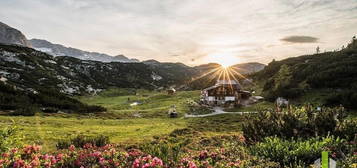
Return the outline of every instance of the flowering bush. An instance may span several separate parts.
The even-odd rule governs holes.
[[[164,163],[160,158],[146,154],[137,149],[132,149],[125,151],[119,149],[112,145],[108,145],[101,147],[96,147],[90,144],[87,144],[80,148],[71,145],[68,149],[60,150],[54,153],[41,153],[41,146],[33,145],[28,145],[21,148],[15,148],[0,155],[0,167],[28,168],[45,167],[99,167],[108,168],[112,167],[127,168],[166,168],[170,167],[185,168],[208,168],[219,167],[223,168],[252,167],[257,164],[262,165],[269,165],[264,167],[275,167],[274,163],[262,161],[255,158],[250,158],[246,156],[236,155],[239,150],[242,150],[240,154],[245,152],[240,148],[218,149],[208,149],[200,151],[188,151],[179,161],[170,163]]]
[[[40,153],[41,147],[34,145],[29,145],[24,147],[20,149],[15,148],[5,153],[1,154],[0,159],[0,164],[4,167],[10,167],[19,168],[25,167],[29,168],[42,167],[114,167],[125,168],[129,167],[136,168],[160,168],[164,166],[162,160],[156,157],[153,157],[149,155],[145,155],[139,151],[117,151],[115,147],[111,145],[107,145],[103,147],[95,147],[90,144],[86,144],[83,148],[77,148],[72,145],[68,149],[62,150],[52,154],[46,154]]]

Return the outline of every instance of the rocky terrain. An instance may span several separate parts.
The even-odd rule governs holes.
[[[0,43],[11,44],[15,44],[29,47],[31,46],[29,42],[27,40],[24,34],[18,30],[11,27],[1,22],[0,23]]]

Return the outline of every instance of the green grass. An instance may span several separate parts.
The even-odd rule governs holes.
[[[175,105],[176,109],[180,116],[181,116],[188,111],[187,102],[194,99],[198,99],[199,95],[199,91],[186,91],[178,92],[174,95],[169,95],[165,92],[160,92],[140,90],[137,91],[136,94],[130,94],[119,96],[105,96],[108,95],[112,95],[115,90],[110,90],[97,96],[91,97],[80,97],[79,99],[83,102],[92,105],[99,105],[104,107],[108,109],[108,113],[107,116],[111,116],[117,118],[132,118],[138,114],[144,118],[167,118],[168,112],[171,106]],[[143,103],[135,106],[129,106],[135,102]]]
[[[186,121],[183,119],[161,119],[163,118],[147,119],[143,118],[118,120],[106,119],[90,119],[70,117],[71,118],[34,116],[32,117],[16,117],[0,116],[0,123],[1,127],[11,124],[13,119],[24,135],[26,143],[30,144],[34,143],[43,145],[46,150],[50,150],[55,149],[55,145],[58,140],[71,137],[75,135],[83,134],[84,135],[104,135],[109,136],[112,143],[120,143],[131,144],[149,140],[154,136],[159,136],[167,134],[175,129],[186,128]]]
[[[244,118],[242,115],[236,114],[221,114],[223,115],[219,115],[201,118],[193,118],[189,120],[187,120],[188,122],[188,127],[194,130],[201,132],[209,132],[215,134],[219,133],[223,133],[240,132],[241,130],[241,124]]]
[[[263,102],[258,102],[260,103],[253,104],[249,106],[242,107],[228,108],[224,109],[225,111],[232,112],[240,112],[255,111],[259,111],[261,110],[274,108],[274,103],[266,101],[261,101]]]
[[[139,143],[144,141],[148,141],[153,137],[166,135],[177,129],[187,128],[188,120],[181,117],[188,111],[187,102],[198,98],[200,91],[188,91],[178,92],[174,95],[169,95],[165,92],[159,92],[143,90],[123,89],[111,89],[95,96],[76,97],[83,102],[92,105],[100,105],[105,107],[109,110],[105,113],[87,114],[51,114],[39,113],[35,116],[29,117],[20,116],[16,117],[6,116],[0,116],[0,126],[12,124],[12,119],[24,133],[26,144],[32,144],[34,143],[42,145],[47,150],[53,150],[58,140],[65,139],[81,134],[86,135],[104,135],[109,136],[112,143],[131,144]],[[173,119],[168,117],[168,111],[172,105],[175,105],[180,117]],[[137,101],[143,102],[136,106],[130,106],[130,104]],[[133,114],[140,114],[138,116]]]
[[[240,127],[242,116],[238,115],[230,114],[215,116],[204,118],[183,118],[182,116],[189,111],[188,103],[199,98],[199,91],[182,91],[178,92],[174,95],[169,95],[165,92],[127,89],[111,89],[96,96],[90,96],[76,97],[83,102],[92,105],[100,105],[107,108],[107,112],[103,113],[89,114],[51,114],[39,113],[35,116],[29,117],[19,116],[15,117],[7,116],[0,116],[0,127],[11,124],[13,119],[25,136],[25,143],[30,144],[40,144],[48,151],[54,150],[58,140],[67,139],[81,134],[90,136],[95,135],[102,135],[109,136],[111,142],[126,145],[128,145],[151,141],[153,137],[158,137],[167,135],[176,129],[190,128],[201,133],[211,136],[235,133],[240,132]],[[168,117],[168,112],[172,105],[176,106],[179,117],[173,119]],[[143,103],[136,106],[130,106],[130,104],[137,101]]]

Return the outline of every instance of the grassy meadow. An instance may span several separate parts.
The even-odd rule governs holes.
[[[111,89],[95,96],[90,96],[76,97],[83,102],[92,105],[99,105],[107,108],[107,112],[95,114],[72,114],[58,113],[52,114],[42,113],[38,113],[34,116],[0,116],[0,125],[3,126],[12,124],[16,124],[24,135],[26,144],[38,144],[43,146],[46,151],[54,150],[58,141],[63,139],[67,139],[77,135],[102,135],[109,136],[112,143],[129,145],[149,141],[154,137],[166,135],[176,129],[189,128],[202,132],[208,135],[219,135],[225,132],[234,132],[239,131],[241,117],[230,114],[205,118],[183,118],[184,114],[188,111],[188,102],[199,98],[199,91],[182,91],[178,92],[174,95],[169,95],[165,92],[127,89]],[[175,104],[179,117],[177,118],[168,118],[168,111]],[[139,105],[129,105],[137,101]]]

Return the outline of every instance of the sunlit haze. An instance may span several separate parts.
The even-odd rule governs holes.
[[[20,30],[30,38],[37,38],[71,47],[115,55],[122,54],[128,57],[143,60],[153,59],[168,62],[182,62],[188,65],[196,65],[205,63],[214,62],[227,66],[238,63],[251,62],[269,63],[273,58],[278,60],[288,57],[314,53],[316,47],[320,45],[321,51],[329,51],[338,49],[348,42],[356,32],[357,22],[357,0],[223,0],[93,0],[0,0],[0,21]]]

